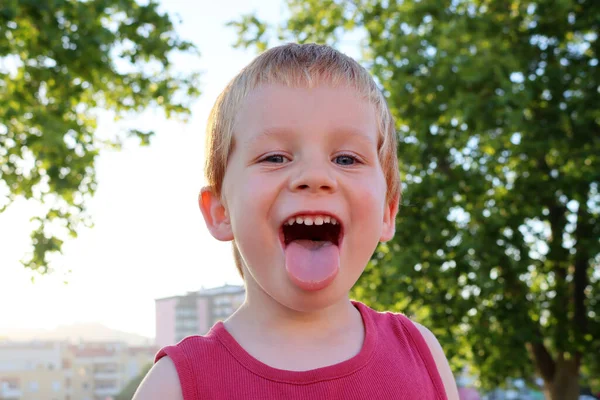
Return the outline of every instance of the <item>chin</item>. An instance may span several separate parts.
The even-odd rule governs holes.
[[[271,297],[280,304],[289,309],[299,312],[310,312],[322,310],[332,306],[340,302],[348,299],[349,292],[353,285],[346,284],[342,281],[340,273],[333,282],[323,289],[312,291],[308,291],[300,289],[292,282],[288,282],[283,290],[279,291],[276,295]]]

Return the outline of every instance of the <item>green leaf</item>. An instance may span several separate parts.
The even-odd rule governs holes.
[[[405,188],[395,239],[379,247],[352,294],[377,309],[388,309],[413,315],[437,335],[456,373],[466,364],[473,367],[481,385],[488,388],[503,384],[507,378],[542,376],[549,387],[554,387],[552,369],[577,377],[581,371],[584,380],[600,391],[600,245],[600,76],[598,72],[600,17],[600,2],[591,0],[508,2],[498,0],[441,2],[436,0],[379,1],[287,0],[290,18],[279,26],[268,26],[262,32],[277,32],[278,40],[338,44],[349,38],[362,37],[363,63],[369,67],[384,91],[400,132],[399,161]],[[233,23],[241,36],[260,22],[243,18]],[[254,46],[264,37],[245,36],[237,45]],[[566,363],[567,354],[582,358],[580,372],[576,363]],[[547,359],[529,350],[534,344],[549,354]]]
[[[28,268],[42,274],[51,271],[50,260],[53,254],[60,254],[63,242],[68,237],[76,237],[80,227],[92,225],[86,213],[85,200],[94,194],[96,188],[95,161],[100,150],[108,148],[119,149],[123,137],[136,136],[144,146],[150,143],[152,133],[135,129],[113,141],[102,140],[96,136],[96,110],[101,109],[114,113],[117,119],[132,116],[149,108],[162,109],[168,118],[188,119],[190,112],[190,105],[198,95],[199,72],[194,71],[184,74],[174,73],[170,59],[177,54],[198,55],[198,51],[191,43],[180,38],[170,17],[159,11],[159,4],[153,0],[142,5],[133,0],[54,1],[50,0],[23,1],[9,0],[0,4],[0,183],[8,188],[8,200],[0,205],[1,213],[19,196],[54,206],[47,215],[37,218],[40,225],[32,234],[33,249],[23,263]]]

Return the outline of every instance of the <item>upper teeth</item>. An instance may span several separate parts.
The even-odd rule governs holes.
[[[298,216],[289,218],[285,223],[285,225],[292,225],[295,223],[299,224],[312,225],[322,225],[325,223],[330,223],[335,225],[339,222],[335,218],[325,215],[315,215],[311,216]]]

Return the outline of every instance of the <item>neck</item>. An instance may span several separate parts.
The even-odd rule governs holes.
[[[360,312],[353,306],[347,295],[333,302],[328,302],[326,307],[311,306],[305,305],[301,311],[287,306],[277,301],[259,288],[247,284],[245,302],[225,323],[226,329],[243,349],[256,359],[271,367],[287,370],[304,371],[335,364],[351,358],[360,352],[364,342],[365,330]]]
[[[359,312],[350,301],[347,295],[325,307],[301,311],[286,306],[280,303],[258,288],[247,287],[246,300],[242,306],[225,323],[227,328],[237,330],[243,327],[246,332],[250,331],[259,332],[262,337],[267,337],[273,341],[283,337],[287,341],[305,341],[310,338],[323,337],[333,337],[347,333],[350,327],[362,327],[362,319]]]

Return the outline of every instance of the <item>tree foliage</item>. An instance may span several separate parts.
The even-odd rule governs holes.
[[[0,193],[6,200],[0,199],[0,212],[4,211],[16,198],[34,199],[45,205],[47,213],[34,218],[39,224],[32,234],[33,253],[24,262],[25,266],[41,273],[49,271],[49,255],[60,250],[66,235],[76,236],[82,224],[91,225],[84,205],[96,188],[94,161],[101,148],[119,146],[124,135],[111,139],[100,139],[96,134],[98,110],[106,111],[119,118],[139,113],[150,107],[162,109],[168,117],[186,117],[189,113],[189,102],[199,94],[197,73],[177,74],[172,70],[172,54],[198,54],[192,44],[179,38],[170,17],[158,9],[158,4],[153,0],[141,5],[132,0],[5,0],[0,3]],[[142,144],[148,144],[153,133],[133,129],[127,135],[139,138]]]
[[[528,1],[473,0],[451,1],[425,0],[287,0],[291,17],[281,26],[257,29],[249,17],[233,23],[241,38],[239,45],[258,43],[263,47],[287,40],[336,44],[348,37],[361,37],[362,61],[380,83],[397,122],[400,141],[399,156],[404,193],[395,239],[379,248],[354,291],[355,296],[377,308],[407,312],[431,328],[443,345],[456,371],[467,363],[475,366],[484,388],[499,385],[508,377],[543,377],[548,398],[576,399],[578,372],[588,377],[600,375],[600,192],[600,73],[598,67],[600,20],[600,3],[594,0]]]
[[[142,368],[142,372],[132,379],[126,385],[121,391],[115,398],[115,400],[131,400],[141,383],[152,367],[152,362]]]

